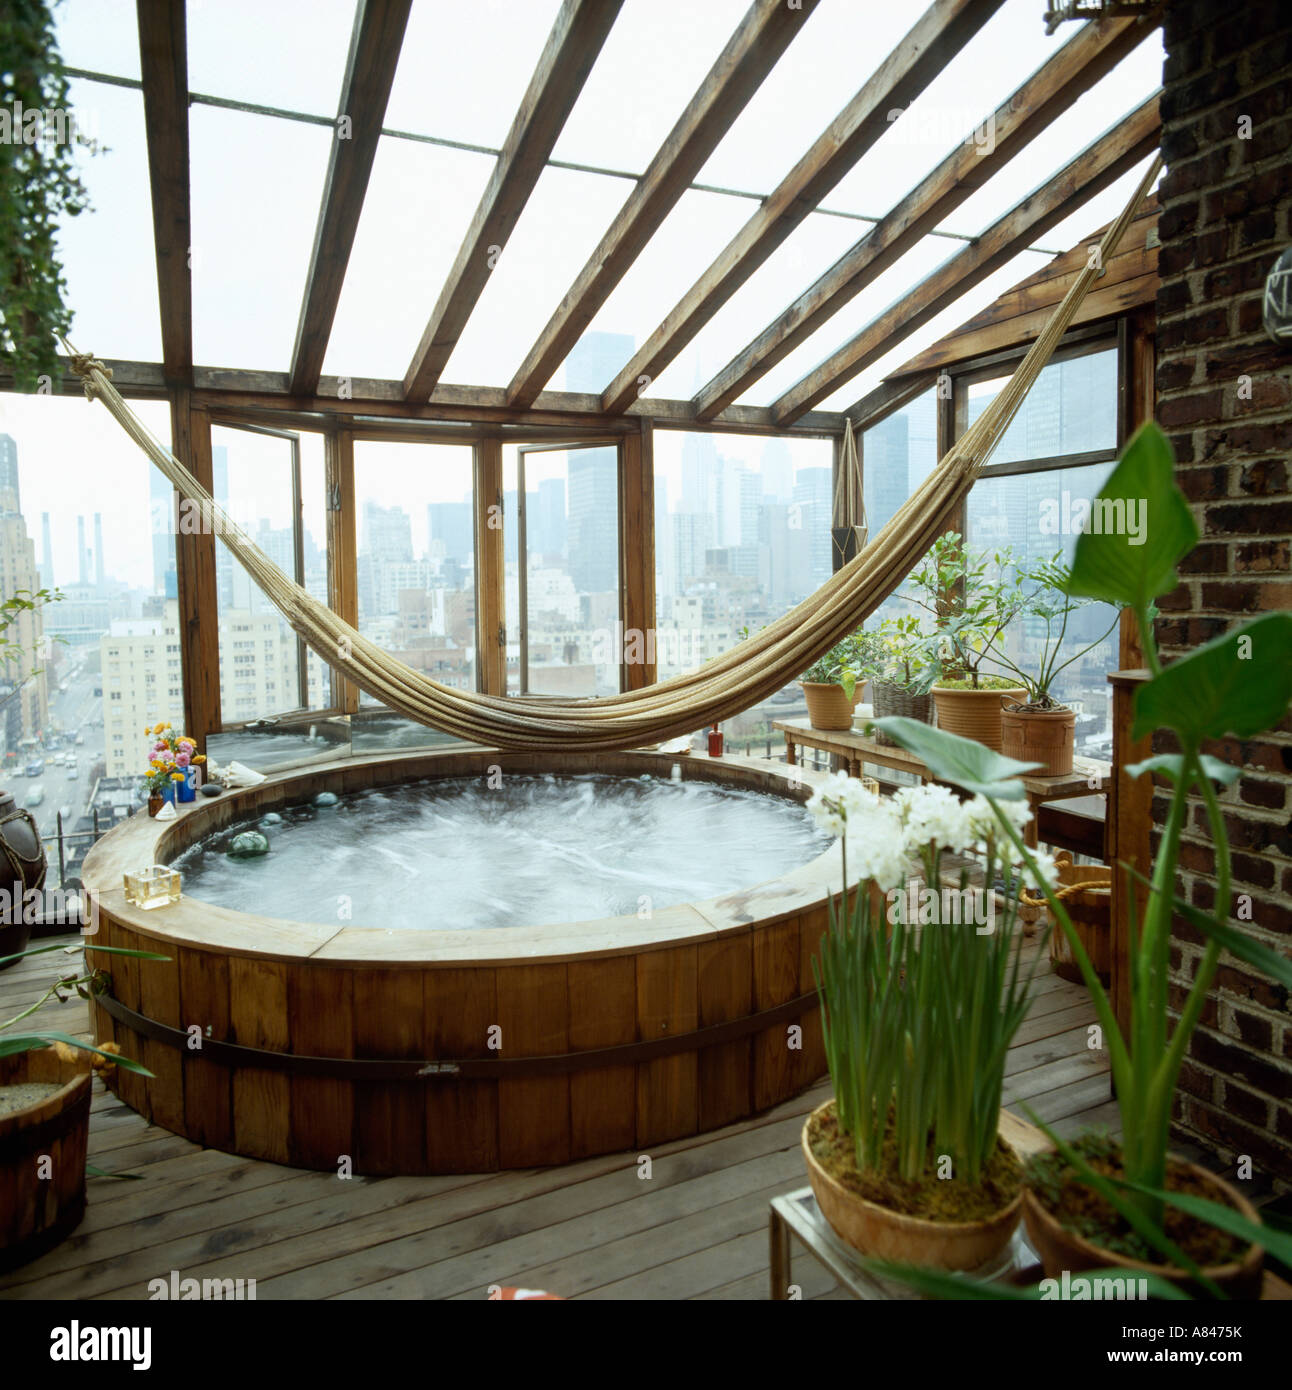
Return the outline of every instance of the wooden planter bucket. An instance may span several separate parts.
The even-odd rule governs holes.
[[[1100,980],[1105,986],[1109,985],[1111,966],[1111,878],[1107,865],[1075,865],[1066,851],[1061,851],[1056,857],[1059,881],[1055,894],[1063,904]],[[1084,982],[1070,947],[1067,936],[1056,921],[1051,934],[1049,950],[1052,969],[1062,978],[1077,983]],[[1024,889],[1022,901],[1039,906],[1046,904],[1044,897]]]
[[[0,1085],[34,1082],[59,1083],[60,1089],[35,1105],[0,1116],[0,1271],[15,1268],[50,1250],[81,1222],[86,1205],[86,1162],[91,1094],[91,1072],[88,1057],[65,1061],[51,1047],[0,1058]]]
[[[1067,708],[1031,711],[1006,707],[1001,714],[1002,752],[1006,756],[1022,762],[1039,763],[1041,767],[1038,775],[1060,776],[1070,774],[1073,769],[1075,722],[1075,712]]]

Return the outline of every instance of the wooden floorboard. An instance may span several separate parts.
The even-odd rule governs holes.
[[[342,1179],[206,1150],[145,1120],[96,1083],[91,1107],[90,1162],[104,1171],[138,1178],[91,1177],[87,1215],[78,1230],[43,1258],[0,1278],[0,1299],[137,1299],[147,1297],[147,1281],[177,1269],[182,1277],[255,1279],[258,1299],[481,1299],[495,1284],[515,1284],[587,1299],[765,1299],[768,1295],[767,1201],[806,1183],[798,1144],[803,1117],[830,1092],[824,1079],[806,1093],[767,1113],[717,1132],[653,1148],[651,1176],[640,1177],[637,1153],[599,1157],[558,1168],[455,1177]],[[1106,1054],[1088,1047],[1095,1011],[1084,988],[1054,976],[1042,959],[1031,1008],[1010,1051],[1004,1098],[1019,1113],[1032,1112],[1067,1136],[1090,1124],[1117,1130],[1117,1111],[1109,1096]],[[21,963],[0,979],[0,996],[17,1010],[31,1002],[65,965],[53,952]],[[831,1276],[794,1244],[793,1279],[802,1299],[845,1297]],[[82,1000],[43,1009],[36,1025],[84,1036],[89,1020]]]

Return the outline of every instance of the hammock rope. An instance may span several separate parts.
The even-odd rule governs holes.
[[[1156,158],[1127,205],[1100,242],[1098,254],[1081,271],[1005,386],[877,535],[813,594],[773,623],[697,669],[638,690],[596,698],[501,697],[452,689],[421,674],[371,642],[280,570],[229,517],[181,462],[149,432],[111,383],[111,370],[91,355],[77,353],[63,340],[73,368],[82,378],[87,398],[100,400],[180,494],[192,504],[309,647],[350,682],[402,715],[471,742],[512,750],[618,751],[686,734],[736,715],[781,689],[864,621],[910,572],[942,532],[1074,318],[1087,292],[1116,248],[1162,166]]]

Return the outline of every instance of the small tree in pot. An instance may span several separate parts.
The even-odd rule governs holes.
[[[937,639],[923,631],[917,616],[910,614],[901,617],[883,619],[876,634],[879,652],[871,673],[873,718],[902,716],[930,723],[932,715],[931,687],[941,674]],[[877,742],[892,744],[892,740],[881,730],[875,730]]]
[[[1014,563],[1011,550],[969,554],[959,533],[949,532],[938,538],[923,565],[911,575],[914,591],[908,599],[931,615],[942,672],[931,688],[940,727],[975,740],[998,752],[1001,748],[1001,709],[1004,698],[1018,699],[1026,693],[1015,680],[990,673],[988,667],[1006,629],[1026,611],[1027,596],[1000,577]]]
[[[859,630],[838,642],[798,678],[806,698],[811,726],[816,729],[841,731],[851,729],[859,684],[868,678],[873,667],[877,645],[875,634]]]

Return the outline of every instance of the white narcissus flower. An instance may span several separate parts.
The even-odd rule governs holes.
[[[1037,893],[1044,893],[1047,888],[1052,889],[1058,886],[1059,882],[1058,870],[1054,856],[1049,853],[1033,850],[1031,856],[1036,867],[1036,871],[1020,861],[1016,868],[1026,886]]]

